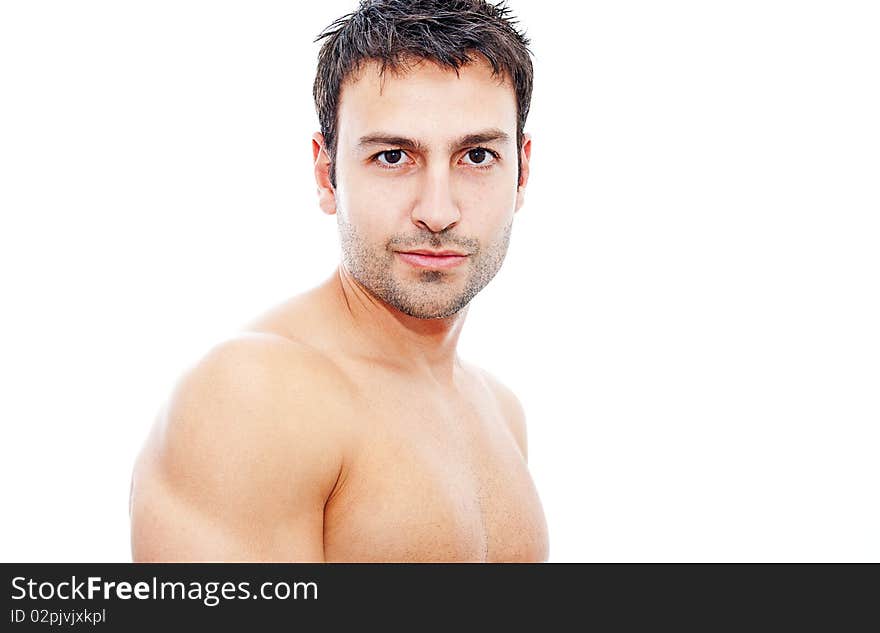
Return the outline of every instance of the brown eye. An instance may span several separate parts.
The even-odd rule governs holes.
[[[384,169],[401,169],[414,163],[414,162],[403,149],[396,149],[392,150],[385,150],[375,155],[373,159],[378,166]]]
[[[498,155],[488,148],[478,147],[467,151],[462,160],[468,165],[487,169],[495,164],[499,158]]]
[[[481,148],[477,148],[469,151],[468,155],[471,161],[476,164],[480,164],[485,160],[486,156],[486,150]]]
[[[402,156],[401,150],[390,150],[381,153],[380,156],[384,156],[385,160],[383,161],[389,164],[393,164],[397,163],[401,160]]]

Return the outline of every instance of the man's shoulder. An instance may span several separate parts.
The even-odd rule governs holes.
[[[338,472],[343,450],[341,433],[334,410],[344,403],[349,392],[344,375],[321,353],[299,342],[260,332],[244,332],[216,344],[181,375],[157,421],[153,453],[167,476],[185,483],[208,477],[217,469],[263,479],[286,475],[306,476],[314,481],[327,480],[330,473]],[[301,468],[304,472],[291,473],[291,467]]]
[[[527,454],[527,432],[525,412],[520,400],[511,388],[506,385],[494,375],[487,370],[466,362],[465,366],[483,382],[491,393],[517,442],[525,458]]]
[[[316,394],[315,388],[331,383],[342,390],[349,386],[348,379],[328,355],[303,340],[266,331],[255,331],[240,332],[216,344],[185,372],[184,378],[204,379],[216,388],[246,396],[271,395],[275,396]]]
[[[186,407],[190,404],[205,407],[245,407],[256,414],[267,408],[276,413],[278,423],[296,422],[286,418],[285,413],[307,414],[343,401],[352,393],[349,379],[325,353],[299,340],[259,331],[248,331],[239,333],[214,345],[199,360],[184,371],[172,395],[171,403],[181,400],[193,402],[179,402]]]
[[[333,411],[333,403],[344,399],[345,391],[332,367],[312,349],[265,334],[246,333],[218,343],[182,374],[160,414],[134,468],[131,492],[133,554],[137,560],[246,559],[253,560],[291,555],[276,549],[279,530],[286,530],[302,548],[293,553],[309,559],[319,558],[320,516],[344,469],[345,440]]]

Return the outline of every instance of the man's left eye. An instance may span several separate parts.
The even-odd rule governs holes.
[[[470,164],[481,167],[490,165],[495,162],[496,156],[489,150],[485,148],[475,148],[468,151],[464,156],[466,164]]]

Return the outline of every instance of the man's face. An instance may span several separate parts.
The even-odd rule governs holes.
[[[481,60],[459,69],[459,73],[422,61],[401,75],[388,72],[380,79],[378,63],[370,63],[343,86],[338,113],[335,190],[322,195],[322,209],[337,214],[344,265],[350,275],[373,295],[406,314],[419,318],[444,318],[461,310],[497,274],[507,251],[514,213],[521,206],[530,152],[530,140],[524,142],[522,186],[517,187],[516,102],[511,83],[492,76],[490,66]],[[323,142],[316,134],[316,145]]]

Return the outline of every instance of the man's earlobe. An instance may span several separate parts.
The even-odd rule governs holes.
[[[520,170],[516,201],[515,211],[518,211],[522,206],[524,202],[525,190],[530,174],[531,140],[531,135],[524,132],[522,147],[520,151]]]
[[[332,215],[336,213],[335,189],[331,183],[330,178],[330,171],[331,163],[327,147],[323,136],[319,131],[312,135],[312,145],[314,165],[314,173],[317,185],[317,189],[319,205],[323,212]]]

